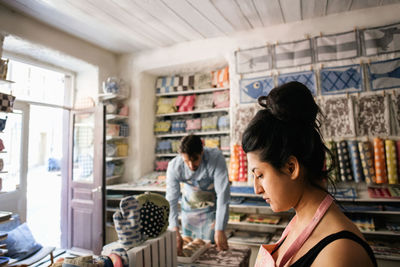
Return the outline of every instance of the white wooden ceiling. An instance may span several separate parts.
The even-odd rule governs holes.
[[[0,9],[2,4],[18,12],[29,16],[61,30],[116,53],[135,53],[143,50],[163,47],[182,42],[230,35],[238,32],[285,23],[329,15],[335,13],[396,3],[400,3],[400,0],[0,0]]]

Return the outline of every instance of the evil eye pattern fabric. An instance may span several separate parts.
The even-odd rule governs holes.
[[[395,141],[391,140],[385,140],[386,163],[387,165],[387,175],[389,184],[396,184],[398,183],[397,162],[396,149],[396,145]]]
[[[388,53],[392,52],[399,51],[400,43],[400,24],[386,25],[388,26],[370,28],[363,31],[362,33],[364,48],[364,55],[368,56],[373,55]]]
[[[331,97],[318,98],[318,102],[325,117],[322,124],[322,131],[325,138],[329,138],[338,137],[342,138],[345,137],[351,137],[355,136],[355,130],[353,110],[353,102],[352,98],[333,96]]]
[[[156,92],[159,93],[167,93],[181,91],[193,90],[194,89],[195,77],[194,75],[186,75],[184,76],[179,76],[161,77],[157,79],[156,88]]]
[[[292,81],[296,81],[300,82],[306,86],[311,92],[314,96],[315,96],[317,92],[317,88],[315,75],[313,71],[306,71],[304,72],[300,72],[292,73],[282,74],[278,76],[278,86]]]
[[[376,182],[377,184],[386,183],[387,181],[387,177],[385,159],[384,141],[382,139],[378,138],[374,138],[374,161],[376,176]]]
[[[363,171],[361,163],[360,156],[358,148],[358,141],[352,140],[348,140],[350,141],[347,141],[350,158],[353,173],[353,177],[355,181],[356,182],[360,182],[364,180]]]
[[[324,95],[359,92],[363,91],[363,83],[361,65],[349,65],[351,66],[336,67],[328,68],[324,68],[320,70],[320,78],[321,94]]]
[[[352,173],[350,165],[350,161],[349,154],[346,141],[341,141],[339,142],[338,151],[338,158],[340,170],[340,176],[342,181],[351,181],[353,180]]]
[[[236,60],[236,72],[239,74],[243,74],[272,69],[272,57],[270,51],[270,49],[267,45],[262,47],[249,49],[237,51],[235,52]]]
[[[329,35],[319,37],[315,37],[315,43],[316,47],[315,51],[316,55],[316,61],[321,62],[328,61],[345,59],[354,58],[360,55],[359,51],[359,47],[357,35],[358,35],[357,31],[351,31],[351,32]]]
[[[327,148],[331,151],[332,155],[332,158],[327,155],[326,156],[326,167],[329,171],[332,167],[332,160],[333,160],[335,164],[339,164],[338,161],[338,152],[336,142],[332,141],[328,141],[326,144]],[[340,177],[338,171],[338,166],[333,166],[335,167],[331,170],[330,174],[334,182],[340,181]]]
[[[274,64],[275,68],[279,68],[292,67],[304,65],[312,64],[312,54],[313,56],[311,45],[311,39],[305,39],[307,40],[302,40],[294,42],[278,44],[274,45]]]
[[[265,96],[269,94],[269,93],[275,86],[273,77],[260,77],[256,78],[248,79],[243,79],[239,81],[240,91],[240,103],[256,103],[258,98],[261,96]]]
[[[390,60],[374,62],[367,65],[368,75],[371,90],[379,90],[395,88],[400,88],[400,58]]]
[[[358,135],[362,136],[367,135],[375,136],[380,135],[390,135],[390,122],[388,102],[388,95],[384,96],[381,94],[364,94],[357,98],[356,102],[355,109],[357,124],[357,129]]]
[[[118,236],[119,242],[123,248],[128,249],[138,245],[143,242],[141,231],[140,211],[139,204],[137,200],[134,196],[129,196],[124,198],[120,202],[120,209],[113,214],[113,219],[116,231]]]
[[[373,151],[371,145],[371,143],[367,141],[360,141],[358,144],[363,172],[365,179],[366,183],[370,184],[376,182],[374,163]]]

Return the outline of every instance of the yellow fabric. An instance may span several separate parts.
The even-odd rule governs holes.
[[[397,165],[397,161],[395,143],[393,140],[385,140],[386,157],[387,171],[388,180],[389,184],[397,184],[398,182],[398,177],[397,170],[398,166]]]

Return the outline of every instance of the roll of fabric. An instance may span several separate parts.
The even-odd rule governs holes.
[[[340,170],[340,176],[342,181],[352,181],[353,179],[351,170],[350,163],[349,155],[346,141],[343,140],[339,142],[338,151],[338,158]]]
[[[239,147],[241,147],[237,144],[234,144],[232,148],[232,151],[230,159],[229,172],[229,180],[232,181],[238,181],[239,177]]]
[[[371,143],[367,141],[362,142],[361,140],[358,144],[363,172],[366,183],[370,184],[376,182],[375,171],[374,166],[373,155],[373,151],[371,145]]]
[[[387,175],[389,184],[396,184],[398,183],[398,179],[397,168],[398,168],[397,163],[396,149],[396,145],[395,141],[391,140],[385,140],[386,163],[387,165]]]
[[[327,170],[328,170],[332,169],[330,173],[331,176],[334,182],[336,182],[340,181],[340,177],[338,171],[338,167],[340,166],[337,166],[338,162],[338,154],[336,142],[332,141],[328,141],[326,144],[328,149],[331,151],[332,157],[331,159],[327,154],[326,157],[326,166]],[[335,164],[334,166],[331,164]]]
[[[399,139],[396,143],[397,159],[397,163],[398,169],[397,167],[398,173],[398,178],[400,178],[400,141]]]
[[[374,138],[374,161],[376,176],[376,183],[380,184],[388,182],[387,181],[386,169],[385,158],[384,143],[382,139],[378,138]]]
[[[360,154],[358,148],[358,141],[354,140],[349,140],[347,142],[350,158],[353,173],[353,177],[355,181],[355,182],[359,182],[364,181],[364,177],[360,158]]]

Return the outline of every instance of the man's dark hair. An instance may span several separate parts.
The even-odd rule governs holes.
[[[190,135],[183,137],[180,144],[179,151],[181,153],[183,153],[188,155],[190,159],[195,158],[202,153],[203,149],[203,145],[202,141],[200,137],[193,134],[190,134]]]

